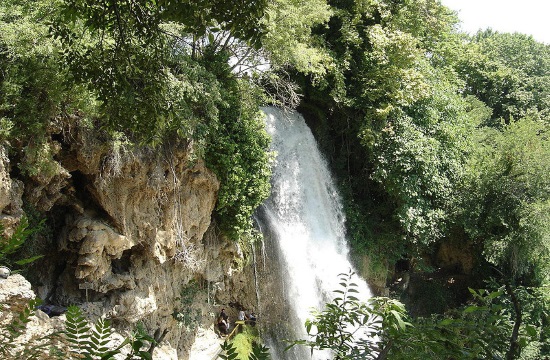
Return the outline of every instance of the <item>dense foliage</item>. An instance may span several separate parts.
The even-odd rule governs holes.
[[[486,129],[480,134],[481,138],[475,152],[468,162],[468,169],[463,191],[470,195],[463,198],[464,203],[460,207],[462,221],[469,236],[481,244],[486,258],[514,276],[528,275],[527,280],[539,275],[543,278],[548,275],[547,265],[550,247],[549,228],[550,185],[548,175],[550,168],[550,144],[548,140],[548,123],[527,117],[508,125],[503,126],[502,130]]]
[[[259,333],[257,328],[250,325],[241,325],[240,332],[233,337],[229,342],[227,338],[222,345],[221,343],[221,351],[217,358],[224,360],[270,360],[269,349],[260,343]]]
[[[0,138],[8,148],[14,175],[24,179],[54,176],[59,164],[49,136],[60,120],[77,119],[81,124],[155,150],[175,137],[185,139],[221,180],[215,217],[226,235],[237,240],[251,228],[251,213],[269,194],[270,160],[260,106],[269,103],[296,106],[298,101],[339,180],[345,202],[350,239],[355,257],[370,255],[370,271],[385,274],[401,259],[411,259],[412,270],[429,268],[438,249],[449,241],[477,253],[471,273],[485,279],[494,276],[515,290],[529,314],[516,330],[519,302],[503,299],[513,292],[472,293],[471,298],[492,304],[463,309],[457,316],[437,322],[411,321],[413,328],[397,321],[397,330],[421,339],[417,346],[432,344],[442,352],[439,340],[448,339],[449,358],[462,348],[471,356],[515,358],[530,346],[507,348],[501,344],[503,336],[511,332],[534,344],[540,354],[547,355],[547,305],[531,309],[525,299],[547,299],[550,268],[550,137],[550,47],[522,34],[503,34],[489,30],[470,36],[456,32],[457,16],[436,0],[282,0],[264,1],[74,0],[4,0],[0,5]],[[333,311],[351,303],[361,315],[376,313],[377,308],[356,306],[349,298],[328,308]],[[320,336],[310,346],[337,348]],[[403,341],[403,350],[418,343],[396,335],[392,341]],[[477,336],[495,346],[469,341]],[[482,326],[476,329],[470,316],[476,315]],[[378,337],[394,336],[383,327]],[[434,348],[416,349],[420,357]],[[335,322],[357,321],[353,318],[338,318]],[[322,331],[331,329],[318,318]],[[389,350],[397,360],[405,356]]]
[[[444,241],[456,241],[473,246],[485,255],[478,261],[498,266],[509,277],[531,284],[544,282],[548,275],[549,231],[545,208],[548,200],[546,177],[549,162],[547,133],[549,88],[548,45],[538,43],[528,36],[520,34],[502,34],[488,30],[470,38],[455,31],[456,16],[436,1],[328,1],[333,13],[326,25],[313,28],[312,38],[331,56],[322,81],[298,69],[298,76],[306,94],[301,109],[307,116],[340,178],[346,202],[351,241],[356,253],[366,253],[375,258],[370,264],[391,264],[400,258],[422,258],[433,253]]]
[[[306,321],[305,327],[311,340],[299,340],[292,343],[290,347],[298,345],[307,346],[314,350],[332,350],[335,359],[383,359],[387,354],[389,349],[393,344],[393,338],[398,334],[412,325],[405,321],[406,312],[404,306],[397,301],[389,299],[377,298],[370,299],[368,304],[361,302],[356,296],[358,292],[357,285],[352,282],[352,273],[340,274],[340,283],[342,288],[334,291],[336,295],[332,302],[325,304],[325,308],[321,311],[315,310],[312,314],[315,318]]]
[[[59,165],[47,136],[56,121],[77,117],[84,126],[96,126],[115,137],[123,136],[135,143],[155,148],[176,136],[193,142],[195,153],[206,160],[221,182],[217,212],[219,222],[228,235],[235,238],[251,227],[250,218],[253,211],[269,192],[269,167],[268,140],[259,114],[260,96],[253,85],[235,75],[228,63],[230,56],[229,47],[208,45],[206,30],[219,25],[219,30],[254,45],[262,32],[258,17],[265,6],[264,2],[248,1],[228,4],[223,2],[202,3],[191,10],[188,3],[137,1],[92,2],[47,0],[36,2],[10,0],[2,3],[0,10],[0,136],[9,141],[16,155],[15,165],[25,177],[46,177],[54,175]]]
[[[434,316],[430,318],[410,318],[403,304],[398,301],[386,298],[371,298],[368,303],[361,302],[355,295],[357,286],[350,281],[352,273],[340,275],[341,289],[335,290],[336,296],[333,301],[326,304],[324,310],[312,312],[313,318],[305,323],[309,339],[294,341],[291,346],[307,346],[314,350],[331,349],[335,359],[347,360],[356,359],[468,359],[539,359],[548,354],[549,339],[546,325],[550,302],[547,295],[541,296],[541,292],[523,288],[513,289],[509,286],[503,286],[492,291],[482,290],[470,290],[472,294],[471,303],[445,316]]]
[[[474,95],[490,107],[493,111],[489,125],[497,127],[501,124],[501,120],[507,123],[513,122],[531,114],[537,114],[543,119],[548,117],[550,86],[548,80],[550,69],[550,54],[547,45],[536,42],[532,37],[520,34],[503,34],[487,30],[479,33],[471,39],[466,55],[459,59],[455,67],[460,76],[465,82],[464,92]]]

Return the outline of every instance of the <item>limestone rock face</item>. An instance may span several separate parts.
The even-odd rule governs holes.
[[[9,174],[10,168],[10,161],[7,155],[5,148],[0,146],[0,222],[4,228],[8,237],[18,223],[23,213],[22,208],[22,200],[23,186],[22,182],[11,178]]]
[[[0,211],[3,211],[10,203],[12,182],[9,176],[8,166],[9,164],[9,159],[8,159],[4,148],[0,148]]]
[[[65,330],[66,315],[50,317],[42,311],[37,309],[29,318],[22,334],[14,339],[7,353],[3,353],[7,360],[20,358],[16,355],[24,349],[37,349],[42,345],[42,351],[38,350],[38,359],[53,359],[58,357],[48,355],[49,346],[43,344],[53,345],[67,353],[67,345],[62,336],[53,337],[53,333],[59,333]],[[35,298],[35,294],[31,289],[31,284],[21,275],[16,274],[0,281],[0,303],[3,307],[0,313],[0,341],[9,341],[4,337],[9,336],[5,326],[27,307],[29,301]],[[178,360],[177,350],[165,342],[154,348],[153,358],[167,360]],[[113,348],[120,344],[124,341],[124,335],[114,332],[110,337],[110,343]],[[119,355],[115,356],[116,359],[125,359],[130,346],[126,346]],[[100,317],[102,313],[96,311],[95,317]],[[84,306],[83,311],[91,310]]]
[[[112,140],[96,131],[77,125],[77,118],[53,128],[51,142],[45,145],[53,156],[48,161],[48,171],[10,180],[9,161],[4,150],[0,148],[0,219],[9,228],[17,224],[22,214],[22,199],[49,217],[50,235],[46,252],[33,273],[33,282],[40,297],[51,303],[65,306],[77,303],[89,317],[108,316],[120,332],[133,330],[139,321],[149,333],[168,331],[157,350],[168,358],[193,359],[192,348],[219,347],[213,326],[219,303],[233,303],[255,292],[249,289],[252,283],[245,278],[251,274],[242,272],[244,262],[234,260],[244,257],[238,246],[218,236],[211,221],[219,187],[216,175],[194,156],[192,143],[182,142],[167,145],[159,150],[132,146]]]
[[[102,303],[103,312],[111,318],[129,324],[129,329],[139,321],[152,331],[171,329],[165,339],[183,355],[192,338],[172,329],[178,325],[171,314],[182,304],[178,301],[183,287],[192,279],[203,278],[206,250],[202,240],[210,224],[219,186],[217,178],[202,162],[190,162],[192,148],[187,144],[178,144],[159,152],[122,145],[100,143],[91,132],[85,130],[78,133],[65,158],[74,180],[73,185],[77,191],[81,206],[76,213],[66,215],[66,224],[59,243],[59,249],[69,254],[73,261],[62,276],[65,281],[57,284],[56,297],[65,301],[81,299],[84,291],[89,299]]]
[[[75,277],[80,280],[91,282],[98,286],[93,289],[100,292],[106,292],[114,288],[118,288],[123,287],[123,283],[125,278],[123,274],[113,274],[112,267],[112,260],[120,259],[124,251],[132,248],[135,244],[130,237],[124,236],[118,233],[106,224],[98,220],[82,215],[74,222],[72,230],[68,234],[66,241],[79,243],[77,266],[76,265]],[[68,244],[64,244],[64,250],[69,250]],[[126,278],[126,282],[130,280]]]
[[[22,358],[15,355],[19,352],[22,352],[24,348],[32,348],[33,344],[37,344],[44,343],[43,337],[48,334],[51,334],[62,330],[64,318],[50,318],[43,312],[39,310],[35,310],[35,316],[29,317],[28,321],[25,325],[25,331],[19,336],[12,340],[7,337],[9,333],[6,326],[19,316],[20,313],[27,307],[30,300],[35,299],[35,295],[31,288],[31,284],[22,276],[18,274],[14,274],[5,279],[0,279],[0,304],[2,308],[0,315],[0,342],[10,342],[10,346],[6,350],[8,351],[4,355],[7,360]],[[44,353],[41,359],[49,359],[49,357]]]
[[[475,255],[470,245],[458,244],[450,242],[445,242],[440,245],[437,255],[436,261],[438,266],[445,269],[451,269],[456,273],[471,274],[472,270],[474,267]]]
[[[31,288],[31,284],[22,276],[18,274],[14,274],[5,279],[0,279],[0,303],[4,307],[0,313],[0,323],[4,325],[11,320],[11,316],[13,313],[17,313],[23,310],[27,305],[29,301],[35,298],[35,295]]]

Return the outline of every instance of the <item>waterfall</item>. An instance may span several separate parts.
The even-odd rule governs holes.
[[[267,244],[270,261],[263,280],[271,285],[263,290],[262,298],[268,297],[272,300],[262,305],[262,312],[272,319],[267,343],[272,349],[273,359],[292,359],[301,360],[310,358],[309,351],[295,348],[290,352],[280,351],[287,345],[283,339],[306,339],[304,324],[312,308],[321,309],[325,303],[332,299],[333,291],[339,288],[338,275],[353,268],[348,258],[349,250],[345,234],[345,219],[340,198],[326,163],[319,150],[312,134],[299,113],[286,113],[270,107],[265,109],[267,130],[272,138],[272,150],[277,153],[273,171],[271,197],[261,206],[258,216]],[[371,295],[365,282],[360,279],[355,280],[359,287],[361,300],[366,301]],[[327,359],[327,354],[317,353],[313,359]]]

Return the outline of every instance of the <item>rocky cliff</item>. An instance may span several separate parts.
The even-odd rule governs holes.
[[[141,322],[151,334],[156,330],[168,331],[163,343],[176,350],[180,359],[200,359],[209,347],[219,347],[213,331],[214,315],[222,304],[239,303],[251,305],[254,301],[250,270],[244,269],[245,259],[239,245],[219,237],[211,220],[219,186],[216,176],[194,155],[192,143],[179,141],[165,146],[160,150],[131,146],[80,125],[77,118],[52,126],[49,143],[13,145],[9,157],[6,148],[0,148],[0,220],[9,234],[29,208],[47,218],[44,234],[39,234],[35,251],[46,256],[31,267],[28,277],[37,295],[49,303],[61,305],[77,304],[83,307],[91,318],[106,315],[122,333]],[[39,153],[47,151],[52,156],[43,161],[37,171],[17,171],[10,161],[31,164]]]

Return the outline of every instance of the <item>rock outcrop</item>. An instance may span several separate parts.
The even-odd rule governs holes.
[[[21,312],[27,305],[29,301],[35,298],[35,295],[31,288],[31,284],[22,276],[18,274],[14,274],[5,279],[0,279],[0,304],[2,304],[2,311],[0,314],[0,323],[4,325],[12,320],[13,314]]]
[[[34,309],[24,325],[24,329],[20,329],[20,335],[12,336],[6,326],[17,318],[29,305],[31,300],[36,298],[29,282],[18,273],[0,281],[0,304],[2,304],[2,311],[0,315],[0,338],[4,346],[0,346],[0,351],[6,360],[13,360],[23,357],[36,355],[32,358],[47,359],[58,359],[59,357],[51,353],[50,347],[54,346],[65,353],[69,353],[67,340],[62,334],[66,329],[66,316],[63,314],[51,317],[39,309]],[[163,343],[154,348],[153,355],[154,359],[173,360],[178,360],[177,351],[167,343]],[[125,336],[119,333],[115,332],[110,335],[110,343],[113,349],[123,343]],[[121,349],[121,353],[115,356],[116,359],[125,359],[127,354],[130,350],[129,345]],[[7,347],[6,341],[12,341]],[[90,310],[84,305],[83,310]]]
[[[16,354],[26,354],[31,354],[31,349],[36,347],[40,344],[46,343],[44,337],[63,330],[63,326],[64,318],[56,317],[50,319],[45,313],[40,310],[34,311],[36,316],[30,316],[25,324],[25,330],[21,331],[21,335],[12,339],[6,325],[12,323],[28,306],[30,301],[36,297],[31,288],[31,284],[22,276],[18,274],[14,274],[5,279],[0,279],[0,304],[2,307],[0,314],[0,343],[2,343],[2,351],[4,358],[8,360],[20,358]],[[44,354],[39,358],[48,359],[46,352],[41,352]]]
[[[7,236],[9,236],[13,230],[18,224],[23,213],[22,206],[23,184],[22,182],[16,179],[12,179],[9,174],[10,170],[10,162],[5,148],[0,145],[0,222],[4,228]]]
[[[195,334],[201,329],[201,337],[211,343],[213,328],[217,304],[235,301],[238,296],[254,293],[248,289],[254,285],[246,279],[251,274],[241,272],[243,266],[235,258],[244,257],[238,246],[217,236],[211,220],[219,187],[218,179],[201,161],[195,159],[192,143],[179,142],[165,147],[160,151],[131,146],[77,125],[78,121],[74,119],[55,129],[47,146],[52,154],[50,173],[30,175],[15,179],[10,178],[9,159],[0,147],[0,219],[7,230],[17,224],[22,214],[22,197],[30,205],[48,216],[51,246],[39,264],[40,271],[34,270],[33,283],[40,297],[59,305],[80,304],[90,317],[108,316],[120,331],[134,328],[139,321],[152,334],[155,330],[168,331],[161,346],[168,354],[173,348],[181,359],[193,358],[192,346],[199,349],[210,344],[196,344]],[[182,301],[183,293],[192,286],[194,292],[189,302]],[[177,316],[189,312],[191,307],[193,317]]]

